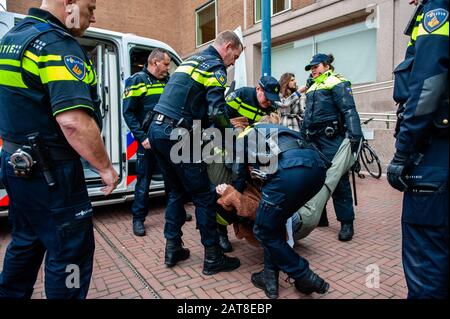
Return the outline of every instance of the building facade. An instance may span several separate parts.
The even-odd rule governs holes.
[[[271,0],[272,75],[278,78],[284,72],[294,73],[300,85],[304,83],[308,75],[303,69],[313,54],[320,52],[334,54],[336,72],[342,74],[353,83],[358,110],[362,113],[393,113],[396,108],[392,99],[392,71],[403,58],[408,40],[403,31],[413,10],[406,0]],[[97,0],[97,20],[96,27],[158,39],[171,45],[182,57],[186,57],[206,47],[221,30],[242,28],[244,42],[248,85],[256,85],[261,74],[261,0],[131,0],[127,1],[113,0]],[[392,129],[395,123],[379,121],[371,123],[369,131],[373,136],[376,148],[386,164],[392,153],[393,149]],[[7,10],[24,14],[30,6],[39,6],[41,0],[7,0]],[[366,118],[372,116],[369,114],[361,117]],[[388,120],[386,115],[380,118]]]

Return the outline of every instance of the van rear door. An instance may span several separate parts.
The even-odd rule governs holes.
[[[101,134],[108,154],[114,167],[119,174],[119,185],[115,192],[126,189],[125,183],[120,183],[123,179],[123,165],[121,153],[122,145],[120,100],[121,96],[119,58],[118,54],[119,50],[117,45],[113,42],[87,35],[85,38],[78,39],[90,58],[97,73],[97,89],[102,102],[101,106],[101,110],[103,126]],[[102,185],[101,179],[97,171],[93,168],[84,160],[82,160],[87,185],[91,196],[100,195],[99,189]]]
[[[14,14],[6,12],[0,12],[0,39],[15,25],[16,19]],[[6,191],[0,180],[0,216],[5,215],[6,215],[8,206],[9,204],[9,200]],[[0,137],[0,152],[2,147],[2,141]]]

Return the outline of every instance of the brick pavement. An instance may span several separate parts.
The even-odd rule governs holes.
[[[185,246],[191,250],[191,257],[170,270],[164,266],[164,248],[165,242],[163,238],[164,208],[164,198],[152,199],[153,207],[146,222],[147,236],[143,238],[132,236],[130,208],[130,203],[95,209],[95,228],[96,246],[94,270],[88,298],[162,299],[195,299],[199,298],[230,299],[266,299],[265,294],[250,283],[251,272],[259,271],[262,267],[262,249],[248,245],[245,241],[236,239],[231,228],[230,236],[234,249],[232,255],[240,257],[242,266],[236,271],[209,276],[202,275],[203,250],[198,232],[195,228],[195,221],[186,223],[183,229]],[[286,274],[280,275],[280,299],[397,299],[406,297],[406,287],[401,264],[401,239],[400,222],[401,194],[390,188],[385,179],[377,180],[368,177],[364,180],[358,179],[358,204],[356,208],[355,235],[352,241],[343,243],[337,240],[339,225],[335,218],[332,206],[328,205],[328,211],[330,224],[329,228],[319,228],[307,237],[296,244],[295,249],[309,260],[311,268],[328,281],[332,287],[326,295],[317,295],[305,296],[296,291],[293,285],[285,281]],[[2,266],[4,253],[10,237],[5,219],[0,221],[0,267]],[[45,298],[42,267],[35,288],[33,299]],[[380,283],[378,288],[367,288],[366,281],[371,283],[369,274],[377,267],[380,271]],[[188,205],[187,210],[193,214],[193,205]]]

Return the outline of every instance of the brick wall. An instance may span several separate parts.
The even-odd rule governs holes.
[[[179,44],[180,33],[176,31],[181,28],[179,19],[181,8],[179,5],[179,0],[170,1],[164,0],[130,0],[126,1],[120,0],[97,0],[97,8],[96,13],[97,23],[92,26],[96,27],[126,33],[132,33],[140,36],[152,38],[163,41],[167,43],[180,53],[181,48]],[[26,14],[29,7],[40,7],[41,0],[7,0],[8,11]]]
[[[316,2],[315,0],[292,0],[291,2],[291,6],[293,10],[297,10],[303,8]]]
[[[126,0],[97,0],[96,18],[98,22],[93,26],[105,29],[127,33],[133,33],[137,35],[156,39],[168,43],[184,58],[196,51],[196,26],[195,21],[196,17],[195,10],[210,0]],[[218,32],[228,29],[232,30],[240,26],[244,27],[244,0],[216,0],[218,19]],[[9,11],[25,14],[30,7],[40,7],[41,0],[8,0],[7,3]],[[254,0],[246,0],[247,10],[246,25],[248,29],[254,24]],[[315,2],[315,0],[292,0],[292,10],[302,8]]]

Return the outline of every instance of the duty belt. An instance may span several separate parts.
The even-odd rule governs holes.
[[[306,133],[307,137],[313,137],[318,136],[322,134],[326,135],[328,137],[332,137],[342,132],[341,127],[340,129],[338,121],[332,121],[334,122],[324,123],[315,127],[315,129],[310,128],[306,129]]]
[[[51,160],[56,161],[65,161],[77,159],[80,157],[77,154],[70,150],[64,149],[60,149],[48,147],[47,150]],[[4,140],[3,143],[2,150],[10,154],[14,154],[17,150],[21,149],[25,149],[29,148],[29,146],[25,144],[18,144],[10,141]]]
[[[153,122],[154,122],[159,125],[163,123],[169,125],[174,128],[179,128],[177,127],[186,128],[184,129],[192,130],[192,125],[188,125],[190,124],[183,118],[179,119],[180,120],[173,119],[163,114],[155,112],[153,115]]]

